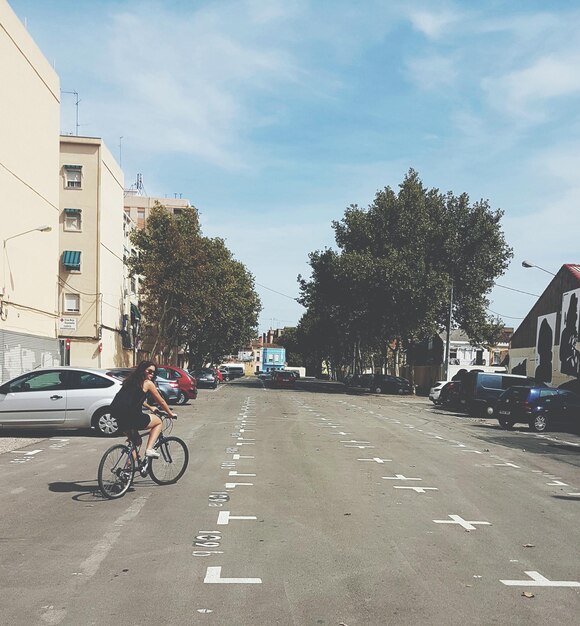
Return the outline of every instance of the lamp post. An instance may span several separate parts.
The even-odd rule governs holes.
[[[52,229],[52,227],[48,225],[41,225],[41,226],[13,235],[3,240],[3,255],[6,256],[6,245],[9,240],[37,231],[42,232],[50,232]],[[5,265],[3,262],[3,271],[4,269],[3,278],[3,285],[2,290],[0,293],[0,297],[4,296],[5,290],[5,283],[6,285],[5,276]]]
[[[530,268],[534,267],[543,271],[553,276],[557,275],[556,274],[545,269],[537,265],[526,260],[525,260],[520,264],[525,268]]]

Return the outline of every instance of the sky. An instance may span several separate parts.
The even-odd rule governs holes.
[[[10,5],[59,75],[62,92],[79,92],[79,135],[100,136],[123,166],[127,188],[142,174],[146,195],[187,198],[199,211],[204,235],[222,237],[231,251],[252,273],[263,305],[259,331],[296,324],[304,310],[294,299],[299,295],[297,275],[309,276],[308,253],[335,246],[332,225],[350,204],[368,207],[380,188],[396,188],[410,168],[417,170],[425,186],[489,201],[491,208],[505,211],[501,224],[515,258],[490,295],[489,314],[499,315],[507,326],[517,327],[563,263],[580,263],[577,243],[580,230],[580,37],[580,5],[570,0],[507,2],[494,1],[331,0],[9,0]],[[75,95],[62,93],[61,132],[75,134]],[[522,268],[523,259],[537,267]]]

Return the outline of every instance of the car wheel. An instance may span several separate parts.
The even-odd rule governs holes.
[[[530,428],[534,431],[539,433],[547,431],[548,424],[545,415],[541,414],[537,414],[530,422]]]
[[[399,389],[398,390],[398,394],[401,395],[405,394],[407,392],[403,389],[401,388]]]
[[[179,391],[178,398],[177,396],[176,403],[178,405],[183,405],[187,402],[187,398],[186,394],[182,391]]]
[[[505,418],[500,418],[498,421],[501,428],[505,430],[511,430],[513,427],[514,423],[511,421]]]
[[[379,386],[380,387],[376,387],[374,391],[378,394],[382,393],[382,388]]]
[[[92,419],[92,425],[100,435],[111,437],[117,435],[119,431],[119,427],[116,419],[111,416],[109,407],[104,407],[95,412]]]

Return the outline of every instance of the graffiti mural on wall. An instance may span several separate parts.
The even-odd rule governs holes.
[[[563,293],[562,299],[561,330],[559,355],[560,365],[560,372],[570,376],[578,377],[580,373],[580,353],[578,350],[577,345],[579,338],[579,330],[578,326],[580,318],[580,289]]]
[[[536,381],[547,382],[552,382],[552,349],[554,344],[557,313],[551,313],[537,318],[537,323],[535,374]]]

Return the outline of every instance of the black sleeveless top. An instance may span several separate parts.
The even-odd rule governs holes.
[[[134,417],[139,417],[143,414],[143,410],[142,406],[147,394],[139,387],[123,385],[114,398],[110,406],[111,415],[116,418],[125,421],[129,418]]]

